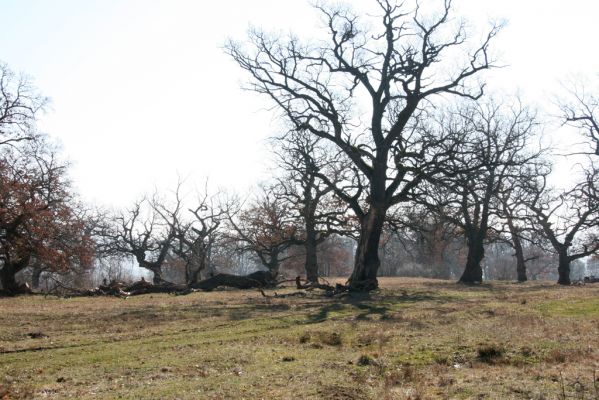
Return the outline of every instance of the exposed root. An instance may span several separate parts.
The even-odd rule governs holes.
[[[347,285],[347,291],[352,292],[356,292],[363,293],[370,292],[379,288],[378,284],[378,280],[375,278],[371,279],[357,280],[353,280],[350,278]]]
[[[323,284],[316,282],[307,282],[304,284],[302,284],[300,275],[299,277],[298,275],[295,280],[297,289],[311,290],[315,289],[319,289],[327,291],[334,291],[336,287],[334,287],[327,283],[328,284]]]

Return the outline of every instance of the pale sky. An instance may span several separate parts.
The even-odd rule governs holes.
[[[42,129],[61,141],[66,155],[73,163],[71,175],[82,197],[101,204],[120,206],[155,188],[173,188],[178,174],[199,185],[208,177],[212,185],[244,191],[267,175],[269,154],[264,139],[277,133],[279,124],[265,99],[239,88],[247,78],[236,64],[224,54],[222,47],[228,37],[243,40],[250,24],[272,31],[296,32],[301,36],[318,36],[319,19],[307,0],[232,0],[224,3],[193,0],[0,0],[0,59],[16,71],[30,75],[41,92],[52,99],[52,106],[41,122]],[[543,105],[560,91],[559,81],[574,75],[596,76],[599,72],[599,54],[597,50],[599,5],[598,0],[454,0],[459,12],[476,26],[484,26],[489,19],[508,19],[508,24],[492,48],[507,67],[486,75],[490,88],[507,93],[520,93],[525,99]],[[363,10],[375,2],[368,0],[348,1]]]

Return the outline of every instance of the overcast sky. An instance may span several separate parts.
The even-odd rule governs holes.
[[[189,0],[0,0],[0,59],[14,70],[30,74],[43,94],[52,98],[52,108],[42,119],[42,129],[61,140],[66,155],[73,163],[72,176],[79,191],[85,199],[108,205],[122,205],[155,187],[174,187],[178,174],[199,185],[208,176],[213,185],[245,190],[265,176],[269,155],[263,139],[277,133],[278,124],[264,99],[239,88],[247,76],[221,51],[226,38],[243,39],[250,25],[276,31],[295,32],[303,36],[317,36],[320,22],[307,0],[236,0],[217,2]],[[509,22],[493,47],[506,67],[487,75],[490,88],[507,93],[519,93],[528,101],[543,104],[561,89],[558,83],[574,75],[592,76],[599,73],[599,53],[597,49],[599,0],[454,0],[459,12],[475,25],[483,27],[489,19],[505,19]],[[366,10],[373,0],[356,0],[350,3]],[[421,0],[425,6],[432,0]]]

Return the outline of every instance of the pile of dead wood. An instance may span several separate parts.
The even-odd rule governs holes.
[[[590,275],[592,276],[588,276],[584,277],[584,283],[599,283],[599,278],[598,276]]]
[[[211,291],[220,287],[227,287],[241,289],[264,289],[273,288],[280,284],[269,272],[259,271],[248,275],[242,276],[226,274],[218,274],[191,285],[174,284],[169,282],[163,282],[159,284],[154,284],[148,281],[143,278],[139,281],[129,284],[121,282],[115,282],[105,283],[93,289],[80,289],[70,288],[60,285],[53,294],[69,297],[104,296],[114,296],[124,298],[137,295],[154,293],[187,294],[198,291]]]
[[[142,278],[141,280],[128,285],[121,282],[111,282],[107,284],[103,284],[93,289],[72,289],[64,290],[64,295],[69,296],[113,296],[125,298],[130,296],[153,293],[173,293],[188,290],[187,285],[178,285],[166,282],[159,285],[155,285]]]
[[[56,287],[50,294],[67,297],[113,296],[123,298],[142,294],[163,293],[182,295],[200,291],[211,291],[223,287],[242,289],[259,289],[263,295],[267,297],[263,290],[279,287],[286,281],[278,281],[269,271],[258,271],[244,276],[225,274],[218,274],[193,284],[189,285],[174,284],[169,282],[163,282],[159,284],[153,284],[143,278],[136,282],[129,284],[114,281],[109,283],[105,282],[94,289],[80,289],[67,287],[56,280]],[[339,284],[333,286],[327,283],[311,282],[303,282],[299,276],[294,280],[297,289],[301,290],[303,294],[317,289],[323,290],[325,296],[333,296],[347,291],[347,287]],[[32,293],[28,288],[19,294]],[[286,294],[281,296],[290,296]],[[275,293],[275,297],[279,296]]]
[[[323,283],[306,281],[302,283],[301,277],[297,276],[295,280],[297,291],[295,292],[280,294],[274,291],[274,295],[267,295],[261,288],[260,291],[263,297],[270,298],[278,298],[301,297],[306,297],[308,292],[314,291],[315,289],[324,290],[324,297],[334,297],[342,294],[346,294],[350,290],[347,286],[339,284],[332,286],[327,282]]]
[[[197,289],[205,291],[210,291],[220,287],[228,287],[240,289],[250,289],[269,288],[276,287],[279,283],[271,273],[267,271],[258,271],[244,276],[225,274],[218,274],[190,286],[193,289]]]

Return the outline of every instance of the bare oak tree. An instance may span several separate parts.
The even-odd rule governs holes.
[[[176,234],[174,227],[177,225],[176,221],[178,217],[180,204],[177,204],[171,215],[166,218],[159,212],[164,208],[154,195],[153,199],[144,198],[134,202],[131,208],[122,211],[113,218],[112,223],[102,234],[105,241],[105,253],[111,253],[132,256],[141,268],[147,269],[153,273],[153,283],[156,285],[168,283],[162,279],[162,267],[169,253]]]
[[[271,282],[277,278],[281,263],[288,258],[287,249],[297,243],[296,236],[298,229],[297,221],[292,215],[289,204],[278,197],[268,188],[263,188],[263,192],[258,194],[248,206],[242,209],[238,207],[231,207],[227,216],[230,232],[229,239],[236,242],[238,251],[247,252],[254,254],[268,273]]]
[[[48,99],[40,95],[37,90],[32,84],[29,78],[23,75],[19,76],[12,72],[6,64],[0,62],[0,146],[13,144],[25,140],[30,140],[34,138],[36,134],[35,126],[38,113],[47,105]]]
[[[377,0],[379,13],[377,30],[368,28],[369,19],[340,8],[317,6],[327,24],[327,41],[305,43],[294,37],[287,38],[271,36],[257,30],[251,31],[248,45],[232,42],[227,45],[227,52],[251,77],[250,89],[269,96],[285,118],[299,131],[305,131],[331,142],[344,152],[360,175],[362,184],[350,192],[328,181],[337,196],[346,202],[360,222],[360,231],[353,272],[349,280],[350,290],[370,290],[378,287],[377,272],[380,264],[378,249],[387,211],[393,205],[407,200],[412,189],[420,184],[431,172],[426,170],[435,163],[425,163],[426,148],[408,133],[413,117],[420,107],[428,107],[436,95],[453,95],[479,99],[483,90],[483,84],[469,84],[473,77],[492,66],[489,56],[489,45],[499,28],[494,25],[479,45],[474,45],[459,67],[450,54],[453,50],[468,48],[466,24],[451,17],[452,1],[446,0],[438,14],[425,17],[418,2],[413,8],[405,4],[399,5],[390,0]]]
[[[282,178],[277,178],[274,195],[289,203],[291,213],[298,221],[298,227],[301,226],[296,237],[296,243],[303,246],[305,251],[305,269],[307,280],[313,283],[318,283],[318,268],[317,249],[331,234],[343,234],[345,229],[346,215],[347,208],[342,201],[335,197],[331,186],[326,184],[319,176],[326,176],[329,182],[339,183],[344,177],[345,166],[339,153],[333,148],[324,146],[321,139],[302,132],[290,132],[276,142],[277,163],[283,172]]]
[[[530,206],[537,224],[558,255],[558,284],[570,284],[570,265],[573,261],[596,254],[599,249],[599,159],[599,99],[596,94],[588,92],[583,85],[574,82],[574,87],[569,94],[569,99],[560,103],[564,123],[577,128],[583,139],[581,152],[576,147],[569,155],[586,155],[586,160],[578,162],[575,167],[580,173],[580,181],[567,190],[557,190],[548,187],[546,175],[530,183],[530,188],[535,194],[535,200]]]
[[[563,119],[565,123],[577,128],[586,140],[584,144],[590,148],[590,152],[585,151],[585,153],[599,157],[599,95],[587,92],[584,87],[576,86],[569,94],[570,99],[562,102],[560,106],[563,114]]]
[[[545,239],[542,231],[537,230],[538,226],[532,222],[528,206],[533,203],[536,196],[535,192],[531,192],[529,182],[534,181],[540,177],[548,174],[551,170],[551,165],[547,159],[540,157],[521,169],[519,175],[507,177],[498,193],[500,221],[498,228],[499,239],[510,246],[514,251],[513,255],[516,261],[516,274],[518,282],[524,282],[528,280],[527,263],[540,258],[545,243]]]
[[[466,104],[452,113],[448,119],[441,119],[439,129],[449,130],[451,139],[447,144],[453,156],[445,165],[445,175],[435,184],[429,184],[420,198],[427,203],[431,210],[441,215],[461,229],[465,235],[468,248],[468,254],[465,268],[459,282],[467,283],[482,282],[483,277],[481,265],[485,252],[484,246],[490,231],[502,213],[499,197],[508,180],[520,178],[523,170],[540,157],[541,151],[535,151],[531,146],[537,124],[535,117],[525,108],[518,104],[510,107],[493,101],[482,104]]]
[[[538,230],[540,230],[551,245],[558,257],[558,284],[568,285],[571,283],[570,274],[570,264],[574,261],[595,254],[599,251],[599,190],[598,186],[599,178],[599,169],[593,168],[582,170],[582,179],[570,189],[562,190],[550,188],[547,182],[548,173],[528,182],[528,191],[534,193],[534,197],[528,205]]]
[[[186,215],[182,211],[182,200],[180,192],[181,185],[179,184],[175,193],[175,204],[171,207],[159,204],[158,209],[164,220],[168,222],[174,233],[174,239],[171,245],[173,253],[185,263],[186,282],[189,286],[196,284],[201,279],[201,274],[210,269],[210,258],[213,248],[219,237],[221,225],[226,217],[227,207],[218,201],[208,193],[208,185],[206,184],[203,193],[198,193],[194,204],[188,209]]]

